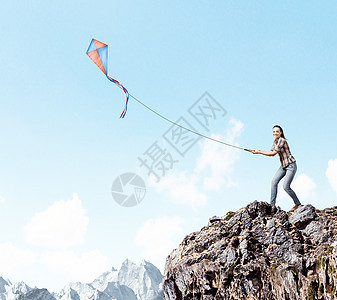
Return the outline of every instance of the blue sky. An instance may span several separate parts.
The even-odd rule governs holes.
[[[200,132],[243,147],[269,150],[273,142],[272,125],[282,125],[298,166],[298,172],[293,185],[302,202],[323,208],[336,205],[337,187],[336,123],[337,67],[336,19],[337,9],[335,1],[146,1],[102,1],[93,5],[90,1],[6,1],[0,12],[1,43],[0,102],[0,260],[0,276],[57,291],[70,281],[89,281],[112,266],[119,268],[122,261],[128,258],[138,263],[145,257],[163,270],[165,258],[182,240],[185,235],[206,225],[210,217],[239,209],[254,200],[269,201],[270,180],[279,166],[278,157],[258,156],[201,139],[190,149],[158,183],[153,182],[138,160],[155,141],[174,156],[178,154],[161,138],[171,125],[131,99],[125,120],[118,119],[125,101],[123,92],[107,80],[85,54],[91,39],[95,38],[109,45],[109,75],[123,83],[130,93],[152,108],[174,121],[181,117],[193,122],[187,110],[207,91],[228,113],[213,121],[208,132],[198,126]],[[138,173],[146,183],[146,196],[139,205],[129,208],[119,206],[110,195],[111,185],[115,178],[126,172]],[[294,206],[289,197],[281,192],[276,203],[286,210]]]

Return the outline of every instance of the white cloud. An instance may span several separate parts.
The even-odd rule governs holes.
[[[195,209],[201,207],[205,205],[207,201],[207,196],[199,190],[198,183],[198,178],[194,175],[189,175],[185,172],[181,172],[177,174],[170,174],[161,179],[160,182],[155,185],[159,192],[167,191],[170,199],[173,203],[185,205],[191,207]]]
[[[315,196],[316,184],[312,178],[305,174],[300,174],[295,180],[293,184],[293,189],[301,202],[304,201],[315,200]]]
[[[337,193],[337,159],[332,160],[331,158],[328,163],[328,167],[325,174],[328,179],[330,184],[335,192]]]
[[[195,170],[198,175],[203,171],[210,170],[210,176],[204,176],[203,183],[204,187],[209,190],[219,190],[224,184],[228,187],[232,186],[233,184],[231,177],[234,165],[239,158],[240,153],[237,149],[206,139],[202,147],[202,152],[197,162]],[[235,141],[241,134],[243,130],[243,123],[232,118],[229,122],[230,128],[226,132],[224,136],[218,135],[211,135],[212,138],[224,141],[229,144],[238,145]]]
[[[98,250],[94,250],[87,252],[81,254],[81,256],[77,256],[73,251],[65,250],[60,250],[62,251],[49,252],[42,255],[40,259],[40,263],[44,265],[50,270],[55,273],[58,273],[65,277],[67,282],[81,281],[82,282],[91,282],[109,268],[106,257]]]
[[[292,181],[291,187],[294,191],[302,204],[314,202],[316,201],[316,184],[312,178],[307,175],[303,173],[299,175],[298,175],[293,182]],[[283,186],[283,179],[282,181],[279,185],[279,191],[280,199],[285,206],[290,205],[290,206],[294,205],[291,198],[289,198],[289,195],[284,191]]]
[[[79,200],[77,194],[73,194],[72,199],[65,201],[64,200],[58,201],[53,204],[45,211],[41,213],[36,213],[26,226],[24,229],[27,241],[34,245],[58,249],[64,249],[78,244],[82,242],[89,220],[84,209],[83,209],[81,200]]]
[[[5,202],[5,198],[0,195],[0,204],[4,203]]]
[[[146,221],[142,227],[138,231],[135,239],[135,243],[143,248],[143,250],[141,253],[141,257],[150,261],[157,265],[158,267],[162,267],[165,262],[166,258],[174,248],[178,245],[180,236],[179,236],[182,232],[182,219],[178,217],[169,217],[165,216],[153,219],[153,218]]]
[[[228,146],[208,140],[204,140],[204,143],[201,148],[201,154],[197,161],[193,172],[186,171],[168,174],[157,183],[155,182],[155,178],[150,176],[149,185],[155,187],[160,192],[166,192],[169,196],[170,200],[174,203],[185,205],[196,209],[207,204],[208,199],[207,195],[203,192],[203,188],[207,190],[218,190],[225,185],[229,187],[233,185],[231,177],[234,166],[240,155],[238,150]],[[225,141],[230,144],[237,145],[235,140],[239,137],[243,130],[243,123],[233,118],[229,122],[229,127],[226,131],[224,136],[218,135],[212,135],[211,137]]]
[[[16,270],[21,270],[30,266],[33,265],[36,259],[36,255],[32,251],[28,250],[23,250],[16,247],[10,242],[0,244],[0,265],[1,275],[12,272]]]

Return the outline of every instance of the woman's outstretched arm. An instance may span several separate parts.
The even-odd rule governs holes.
[[[278,152],[274,150],[268,152],[260,150],[252,150],[252,153],[255,154],[261,154],[267,156],[275,156]]]

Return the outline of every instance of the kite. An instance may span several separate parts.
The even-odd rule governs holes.
[[[126,88],[119,82],[108,75],[107,67],[108,63],[108,45],[101,42],[93,38],[86,53],[91,59],[101,70],[106,76],[109,80],[119,86],[123,90],[126,95],[126,101],[125,106],[120,118],[124,118],[127,111],[127,107],[130,96],[135,100],[153,113],[172,124],[192,133],[213,141],[235,148],[250,152],[253,152],[251,150],[227,143],[210,137],[180,125],[167,118],[146,105],[128,92]]]
[[[126,95],[126,101],[124,109],[121,115],[120,114],[120,118],[124,118],[125,115],[127,111],[127,107],[129,99],[129,94],[127,90],[121,83],[114,79],[109,76],[108,75],[108,68],[107,70],[108,62],[108,45],[101,42],[95,39],[92,39],[90,44],[86,53],[96,65],[100,68],[102,72],[106,75],[107,79],[119,86],[119,87],[123,89],[123,90]]]

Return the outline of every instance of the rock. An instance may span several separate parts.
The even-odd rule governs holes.
[[[50,293],[49,293],[47,289],[40,289],[36,288],[23,295],[18,295],[18,300],[56,300],[56,298]]]
[[[322,211],[317,210],[311,205],[300,206],[294,213],[288,213],[278,208],[274,210],[268,203],[255,201],[236,212],[230,212],[223,217],[212,217],[207,226],[196,232],[189,234],[177,248],[167,258],[163,283],[164,295],[166,300],[180,299],[260,299],[264,300],[293,299],[332,299],[337,297],[337,207],[330,208]]]
[[[294,211],[293,215],[290,216],[289,221],[292,224],[299,228],[300,227],[302,227],[311,221],[317,216],[315,212],[315,208],[311,205],[304,205],[306,206],[301,206]]]

